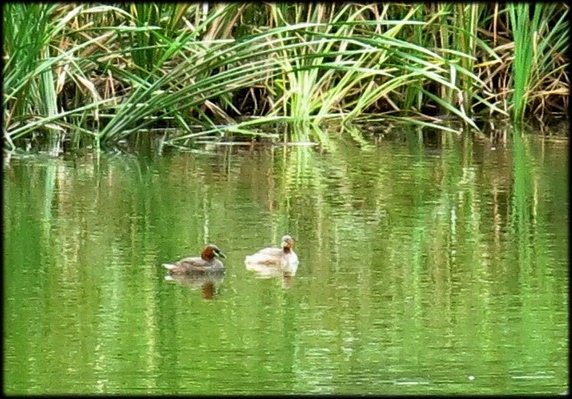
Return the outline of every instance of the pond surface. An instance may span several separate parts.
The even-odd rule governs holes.
[[[504,143],[440,133],[431,137],[408,131],[395,139],[380,137],[360,143],[338,140],[328,149],[309,146],[217,146],[210,151],[173,153],[160,156],[89,154],[73,158],[40,156],[12,158],[4,160],[4,385],[6,394],[556,394],[568,390],[568,142],[537,135],[518,135]],[[212,280],[167,280],[162,263],[197,254],[209,242],[215,242],[227,256],[225,277]],[[293,236],[300,264],[295,277],[265,277],[245,268],[244,257],[265,246],[276,245],[286,232]]]

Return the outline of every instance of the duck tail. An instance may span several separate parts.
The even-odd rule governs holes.
[[[177,265],[171,264],[163,264],[163,268],[164,267],[169,270],[171,270],[177,267],[175,266]]]

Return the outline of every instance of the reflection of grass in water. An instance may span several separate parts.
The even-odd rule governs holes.
[[[368,243],[372,238],[372,231],[381,230],[386,221],[386,208],[385,193],[382,189],[383,179],[377,179],[377,168],[383,161],[378,159],[374,167],[368,162],[375,159],[375,147],[360,139],[358,130],[354,130],[354,141],[336,137],[330,132],[317,131],[317,126],[309,126],[311,134],[323,134],[329,137],[328,146],[312,147],[305,146],[287,147],[284,151],[281,161],[280,179],[281,184],[279,213],[282,225],[295,224],[297,230],[313,233],[307,239],[316,241],[321,250],[329,252],[328,248],[337,253],[345,241],[355,241],[358,237]],[[309,133],[306,131],[297,133],[300,138]],[[302,210],[304,214],[296,214]]]
[[[257,310],[270,301],[285,311],[264,327],[286,334],[309,353],[326,338],[350,349],[348,357],[368,354],[370,347],[361,344],[382,338],[394,349],[404,342],[414,342],[395,355],[424,362],[423,356],[440,356],[416,348],[450,348],[460,343],[455,337],[469,336],[474,344],[466,355],[478,361],[496,358],[520,360],[505,343],[515,341],[532,350],[531,355],[543,369],[551,370],[546,358],[557,356],[559,349],[538,345],[538,332],[547,330],[547,318],[562,321],[551,309],[564,298],[566,272],[561,283],[547,276],[552,247],[546,233],[546,203],[540,193],[544,158],[535,159],[528,137],[516,137],[507,151],[512,155],[514,178],[497,188],[494,171],[482,173],[474,142],[467,137],[458,142],[448,136],[442,139],[442,152],[427,156],[419,141],[398,147],[383,142],[361,152],[359,140],[331,139],[332,147],[300,146],[273,147],[271,154],[250,153],[239,160],[225,147],[220,160],[190,154],[164,159],[146,169],[134,160],[123,163],[105,156],[70,169],[58,162],[50,173],[45,167],[25,167],[21,175],[41,186],[28,209],[36,221],[51,218],[50,245],[43,244],[41,269],[50,271],[48,280],[43,273],[19,278],[38,279],[31,288],[46,287],[63,295],[56,300],[45,297],[33,320],[47,318],[71,331],[98,328],[100,340],[87,345],[99,346],[99,355],[111,357],[141,348],[150,348],[161,320],[183,321],[175,316],[177,303],[190,304],[183,291],[153,299],[163,273],[152,267],[187,246],[194,251],[206,235],[214,236],[235,224],[241,229],[236,209],[224,209],[228,204],[251,198],[236,194],[241,184],[244,191],[274,191],[276,206],[267,212],[278,237],[285,228],[306,239],[316,253],[327,256],[327,261],[302,264],[306,269],[296,284],[307,284],[311,278],[320,288],[308,293],[301,312],[295,290],[287,295],[269,284],[263,300],[240,307],[248,316],[228,313],[254,343],[260,337],[245,324],[261,319]],[[264,159],[249,166],[264,177],[240,181],[240,167],[260,154]],[[61,345],[61,336],[51,334],[32,343],[32,351]],[[114,339],[120,325],[138,332],[129,346]],[[519,334],[496,328],[505,316],[519,319]],[[51,360],[54,367],[66,364],[81,370],[86,358]],[[19,197],[32,194],[10,187],[6,191],[7,204],[16,204]],[[342,364],[343,353],[319,353],[325,361]],[[324,311],[325,317],[313,318],[308,309],[321,309],[334,305],[337,312]],[[510,192],[507,202],[495,203],[494,189]],[[178,324],[161,333],[173,337],[188,326]],[[33,223],[27,232],[38,238],[45,228]],[[228,329],[223,331],[231,345],[241,348]],[[70,353],[82,353],[78,343],[69,341]],[[294,329],[304,322],[304,331],[318,331],[313,337]],[[501,236],[497,243],[489,235],[493,229]],[[33,364],[30,372],[41,374],[40,366]],[[387,314],[387,319],[373,321],[372,317]],[[8,164],[6,176],[13,176],[14,169]],[[514,262],[499,257],[514,255]],[[302,355],[291,362],[306,362]],[[357,261],[347,254],[360,253]],[[525,303],[513,304],[524,296]],[[257,225],[265,223],[255,215]],[[132,176],[127,170],[139,168]],[[157,366],[151,358],[149,368]],[[8,221],[15,226],[14,215]]]
[[[468,306],[471,301],[483,307],[496,295],[495,287],[486,283],[497,279],[499,242],[507,241],[507,221],[503,216],[509,211],[495,194],[498,190],[498,180],[491,170],[491,177],[483,176],[475,158],[475,147],[469,138],[459,138],[443,133],[441,152],[426,158],[421,142],[410,147],[412,157],[400,160],[388,153],[383,160],[375,159],[383,156],[380,149],[372,149],[373,155],[368,157],[340,140],[331,139],[330,150],[323,153],[312,147],[292,147],[284,151],[281,174],[280,210],[281,223],[303,223],[306,228],[314,232],[318,242],[323,237],[330,237],[332,246],[341,247],[357,240],[363,240],[365,246],[381,247],[375,240],[384,240],[388,258],[395,266],[390,274],[393,281],[407,283],[403,290],[423,296],[428,264],[432,276],[439,282],[433,300],[450,309],[451,303],[450,282],[452,277],[459,278],[457,267],[459,262],[474,265],[472,272],[462,276],[462,286],[469,284],[468,277],[473,276],[483,283],[480,289],[471,292],[469,301],[459,303],[455,306]],[[518,189],[519,184],[535,184],[538,178],[528,178],[529,174],[538,172],[519,165],[516,158],[515,168],[525,175],[514,189],[515,200],[512,220],[519,220],[519,228],[530,227],[529,208],[539,204],[531,204],[533,191]],[[528,239],[519,253],[526,256],[531,247]],[[360,189],[365,200],[363,208],[354,207],[358,202]],[[406,177],[394,173],[403,168],[412,171]],[[304,205],[304,216],[294,214],[293,209],[299,210]],[[530,154],[515,155],[522,160],[528,159]],[[415,168],[402,162],[417,162]],[[406,214],[400,214],[399,208],[406,210]],[[404,224],[411,227],[407,230],[402,229]],[[523,261],[531,263],[529,255]],[[409,200],[413,201],[413,206],[406,204]],[[421,301],[414,306],[422,307]]]
[[[533,157],[529,139],[528,141],[520,128],[516,128],[513,135],[512,145],[513,163],[513,172],[514,180],[509,212],[508,216],[509,232],[517,244],[518,251],[516,260],[521,267],[520,274],[522,281],[527,287],[531,286],[530,278],[535,274],[546,268],[549,262],[540,262],[532,263],[536,253],[547,253],[549,250],[546,242],[537,240],[539,231],[546,235],[546,213],[539,210],[542,203],[539,187],[540,183],[540,173]]]

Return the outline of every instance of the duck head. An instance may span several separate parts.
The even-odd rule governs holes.
[[[291,236],[290,235],[286,235],[282,237],[281,246],[284,252],[286,253],[290,252],[293,248],[294,244],[294,242]]]
[[[201,253],[201,258],[206,261],[210,261],[216,257],[225,258],[227,258],[226,257],[218,247],[214,244],[210,244],[206,245]]]

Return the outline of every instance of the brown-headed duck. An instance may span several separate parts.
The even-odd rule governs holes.
[[[180,260],[174,264],[163,264],[163,266],[169,270],[169,274],[174,275],[192,273],[217,272],[223,272],[225,268],[222,262],[215,257],[226,258],[226,257],[216,245],[212,244],[208,244],[203,249],[200,257],[189,257]]]

